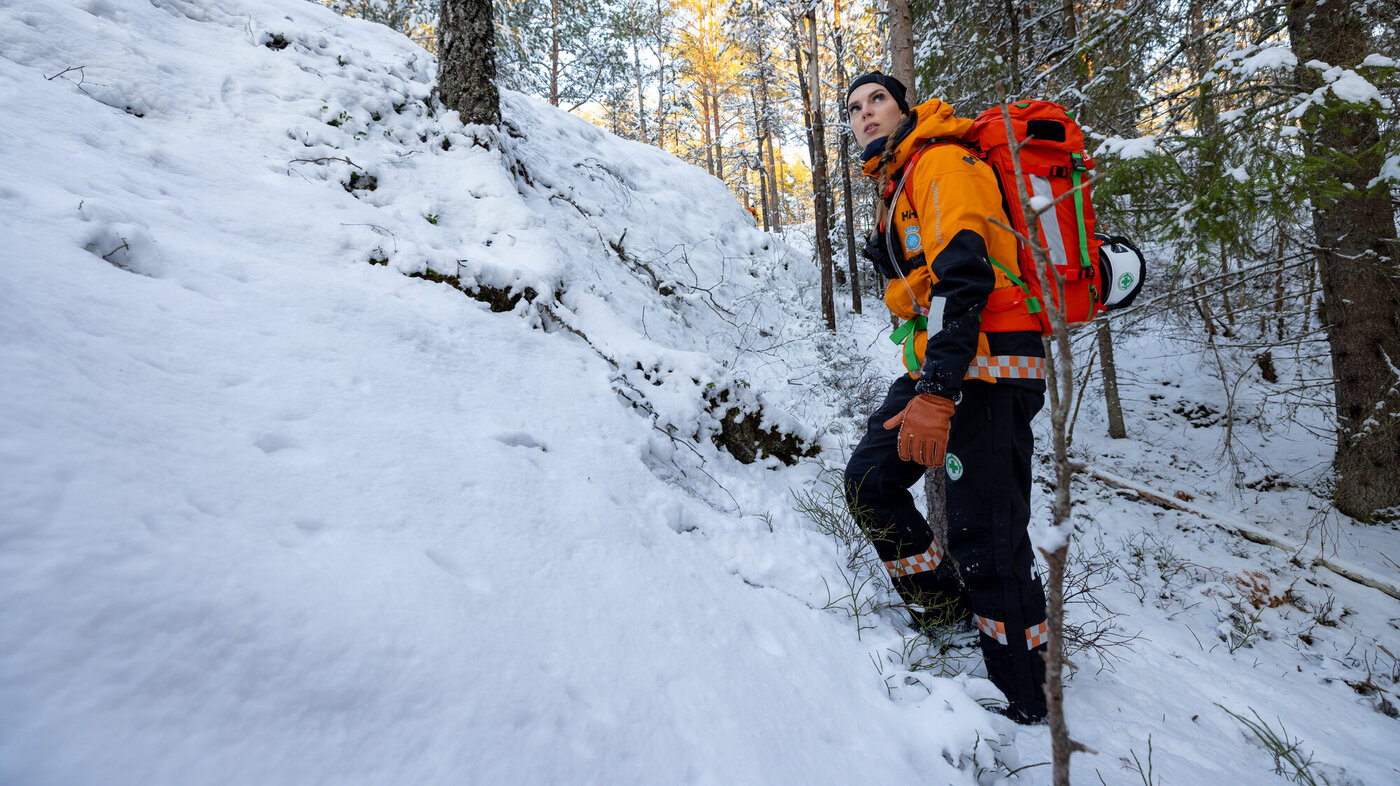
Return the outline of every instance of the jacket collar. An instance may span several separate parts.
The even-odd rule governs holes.
[[[892,175],[900,170],[912,155],[928,141],[938,139],[960,140],[965,138],[974,123],[972,119],[955,117],[953,108],[939,99],[931,99],[913,108],[906,119],[894,133],[896,144],[892,158],[886,164],[888,172]],[[878,179],[882,160],[879,155],[865,162],[863,169],[868,176]]]

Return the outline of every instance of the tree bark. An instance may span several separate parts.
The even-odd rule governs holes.
[[[749,94],[754,114],[755,144],[755,169],[758,175],[758,186],[761,215],[761,223],[765,231],[770,231],[770,209],[768,199],[767,171],[763,164],[763,148],[765,137],[762,112],[757,92],[750,86]]]
[[[843,194],[847,259],[852,297],[852,311],[857,314],[862,314],[862,303],[858,259],[856,255],[850,158],[848,138],[843,134],[839,141],[840,161]],[[844,64],[844,38],[841,23],[841,0],[834,0],[834,23],[835,51],[839,86],[843,91],[848,83],[848,78]]]
[[[715,153],[715,175],[723,181],[724,176],[722,139],[721,138],[722,126],[720,116],[720,92],[717,80],[712,77],[710,81],[711,111],[711,121],[713,125],[713,142]]]
[[[1126,433],[1118,387],[1112,335],[1110,324],[1106,319],[1099,322],[1097,329],[1097,337],[1108,420],[1108,435],[1114,439],[1126,439]]]
[[[559,39],[559,0],[551,0],[550,12],[551,28],[550,94],[549,99],[551,104],[555,106],[559,105],[560,48]]]
[[[767,179],[769,191],[767,203],[772,213],[771,220],[765,211],[765,227],[774,231],[781,229],[782,220],[777,179],[777,172],[773,147],[772,109],[768,85],[768,55],[764,46],[764,40],[759,40],[759,92],[762,110],[761,132],[763,137],[763,144],[767,152]]]
[[[910,0],[890,0],[888,7],[892,75],[907,87],[907,103],[912,107],[916,105],[916,82],[914,56],[913,27]]]
[[[713,141],[711,135],[711,127],[710,116],[711,108],[708,82],[703,80],[700,85],[701,91],[700,99],[701,109],[702,138],[705,150],[705,160],[708,174],[716,175]]]
[[[779,173],[776,163],[773,144],[773,138],[771,132],[765,137],[765,144],[767,155],[767,162],[770,192],[769,202],[773,211],[772,230],[781,231],[783,224],[783,208],[780,196]]]
[[[812,174],[814,197],[814,230],[820,266],[821,290],[821,310],[828,329],[835,330],[833,265],[829,223],[830,188],[827,176],[827,166],[824,133],[824,121],[821,103],[820,54],[815,6],[809,9],[804,17],[808,32],[810,50],[808,56],[807,92],[810,111],[810,145],[812,153]]]
[[[663,0],[656,0],[656,25],[653,51],[657,61],[657,82],[658,100],[656,124],[657,130],[657,146],[665,150],[666,88],[666,65],[665,54],[667,42],[664,34],[665,30],[665,22]]]
[[[644,96],[643,73],[640,60],[640,48],[637,36],[637,29],[635,24],[629,27],[630,40],[634,64],[634,76],[636,88],[637,108],[637,114],[640,136],[640,140],[644,143],[648,142],[647,122]]]
[[[448,109],[456,110],[464,123],[497,126],[500,122],[499,95],[496,85],[495,34],[492,4],[487,0],[441,0],[439,9],[438,50],[438,89],[441,100]]]
[[[1377,178],[1383,158],[1377,117],[1362,110],[1341,105],[1333,98],[1304,116],[1304,150],[1322,170],[1315,180],[1321,186],[1312,194],[1314,232],[1319,250],[1324,314],[1332,360],[1338,429],[1333,467],[1336,475],[1334,502],[1340,512],[1366,522],[1376,521],[1378,511],[1400,507],[1400,401],[1400,248],[1387,184],[1369,185]],[[1291,0],[1288,21],[1289,33],[1299,64],[1296,74],[1300,87],[1309,93],[1323,86],[1320,74],[1304,63],[1318,59],[1335,66],[1354,68],[1370,50],[1370,33],[1357,0]]]
[[[1046,613],[1049,638],[1045,659],[1046,663],[1045,691],[1053,762],[1053,783],[1057,786],[1068,786],[1070,757],[1073,752],[1085,749],[1070,738],[1063,707],[1063,689],[1064,583],[1068,549],[1072,530],[1072,501],[1070,496],[1075,465],[1069,460],[1067,425],[1070,405],[1074,398],[1073,362],[1068,327],[1064,313],[1052,298],[1047,298],[1047,312],[1053,329],[1052,336],[1044,338],[1046,350],[1046,384],[1051,404],[1050,418],[1055,475],[1055,493],[1051,508],[1053,529],[1062,534],[1053,550],[1040,549],[1048,568]],[[1038,273],[1046,284],[1062,283],[1042,243],[1037,222],[1030,221],[1027,227],[1029,243]],[[1007,106],[1002,105],[1002,114],[1011,146],[1018,196],[1024,215],[1034,214],[1019,157],[1021,145],[1016,142]]]

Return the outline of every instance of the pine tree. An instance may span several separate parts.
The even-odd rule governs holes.
[[[463,122],[496,125],[500,121],[499,97],[495,81],[496,75],[494,33],[491,3],[487,0],[441,0],[438,30],[439,53],[438,82],[439,95],[445,106],[458,111]]]
[[[1342,90],[1326,81],[1327,68],[1355,69],[1370,52],[1370,23],[1359,1],[1333,0],[1324,6],[1314,0],[1291,0],[1288,11],[1288,29],[1299,64],[1295,70],[1299,85],[1317,103],[1304,113],[1304,147],[1319,187],[1312,196],[1313,221],[1325,306],[1323,311],[1332,358],[1338,429],[1334,467],[1336,474],[1334,501],[1340,511],[1361,520],[1372,521],[1380,510],[1400,511],[1400,399],[1400,250],[1389,184],[1379,178],[1385,150],[1380,126],[1368,94]]]
[[[591,101],[601,99],[611,87],[627,80],[628,63],[621,39],[614,35],[610,19],[611,5],[580,0],[502,0],[496,10],[501,77],[505,86],[543,98],[553,104],[572,111]]]

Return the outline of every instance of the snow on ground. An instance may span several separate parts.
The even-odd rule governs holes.
[[[882,316],[843,314],[835,335],[815,321],[816,276],[805,250],[759,231],[720,183],[654,149],[619,140],[523,95],[504,94],[505,132],[465,127],[432,106],[433,59],[397,35],[299,0],[18,2],[0,7],[3,258],[0,262],[0,640],[0,783],[846,783],[872,779],[942,783],[1049,782],[1046,730],[1017,728],[977,706],[997,699],[964,635],[942,652],[913,639],[874,581],[851,594],[844,550],[795,509],[792,494],[842,464],[871,399],[899,369]],[[1222,708],[1284,728],[1332,783],[1394,783],[1397,621],[1394,599],[1225,532],[1210,521],[1087,481],[1079,488],[1082,564],[1097,564],[1098,607],[1074,606],[1071,622],[1112,621],[1125,639],[1104,662],[1086,650],[1068,692],[1073,733],[1101,754],[1075,758],[1077,782],[1141,783],[1129,763],[1151,751],[1159,782],[1278,783],[1270,758]],[[1305,408],[1299,427],[1271,421],[1251,378],[1234,401],[1241,478],[1221,455],[1223,392],[1208,355],[1148,324],[1122,337],[1131,440],[1109,441],[1091,396],[1077,421],[1076,447],[1091,464],[1277,533],[1395,581],[1393,531],[1328,520],[1316,495],[1326,481],[1325,419]],[[770,456],[745,465],[715,443],[728,410],[800,449],[820,444],[823,454],[790,467]]]

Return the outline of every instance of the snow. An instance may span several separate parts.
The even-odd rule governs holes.
[[[431,112],[432,58],[393,32],[298,0],[15,1],[0,7],[3,256],[0,271],[0,641],[0,784],[438,783],[1049,783],[1049,760],[1045,727],[1019,728],[979,707],[999,701],[966,637],[944,652],[918,642],[876,582],[853,588],[843,549],[794,508],[793,495],[842,466],[871,403],[901,368],[883,314],[839,312],[837,333],[821,330],[808,238],[763,234],[720,182],[654,149],[620,140],[525,95],[503,94],[504,131],[461,125],[452,113]],[[1130,440],[1107,440],[1091,391],[1076,426],[1075,457],[1110,475],[1194,499],[1194,512],[1163,508],[1081,474],[1075,486],[1074,550],[1086,565],[1103,549],[1102,610],[1071,604],[1072,624],[1112,623],[1133,640],[1102,666],[1093,650],[1078,651],[1067,706],[1073,736],[1101,753],[1074,758],[1075,781],[1139,782],[1125,762],[1148,749],[1162,782],[1277,783],[1271,759],[1218,705],[1286,727],[1336,783],[1394,783],[1397,721],[1377,709],[1396,700],[1396,601],[1310,564],[1317,553],[1394,582],[1393,527],[1358,528],[1325,512],[1327,416],[1304,406],[1295,424],[1269,422],[1271,388],[1251,378],[1235,392],[1237,464],[1222,457],[1224,390],[1214,365],[1155,322],[1119,331]],[[823,450],[793,467],[768,457],[746,465],[717,445],[717,398]],[[1036,467],[1035,538],[1050,545],[1048,466]],[[1232,535],[1234,522],[1303,545],[1297,557]],[[1277,358],[1284,381],[1326,374],[1306,361]],[[1106,141],[1112,156],[1146,155],[1153,139]],[[431,271],[499,301],[492,305],[421,277]],[[1229,374],[1248,375],[1253,358],[1229,356]]]
[[[1388,180],[1395,183],[1400,183],[1400,155],[1396,155],[1388,158],[1382,164],[1378,177],[1366,185],[1368,189],[1373,187],[1378,183],[1382,181]]]
[[[1239,62],[1234,65],[1234,70],[1244,77],[1252,77],[1260,71],[1271,70],[1289,70],[1297,67],[1297,58],[1287,46],[1281,45],[1272,45],[1263,47],[1257,51],[1239,58]]]
[[[1157,153],[1156,137],[1151,135],[1140,137],[1128,138],[1117,136],[1110,136],[1104,140],[1094,154],[1095,158],[1102,157],[1124,159],[1145,158]]]
[[[1331,70],[1324,74],[1333,92],[1343,100],[1355,103],[1368,103],[1373,101],[1385,109],[1391,107],[1391,102],[1381,94],[1379,90],[1365,78],[1349,69],[1344,69],[1333,78]]]

